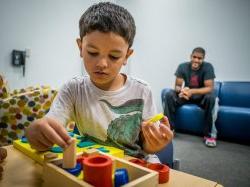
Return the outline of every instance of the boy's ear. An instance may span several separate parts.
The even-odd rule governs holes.
[[[83,57],[82,54],[82,42],[80,38],[77,38],[76,41],[80,52],[80,56]]]
[[[123,63],[123,65],[126,65],[127,63],[127,59],[132,55],[134,50],[129,48],[126,55],[125,60]]]

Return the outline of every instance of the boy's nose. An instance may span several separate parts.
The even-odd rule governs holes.
[[[97,64],[97,67],[104,68],[106,68],[108,66],[108,62],[106,58],[103,57],[102,59],[101,57]]]

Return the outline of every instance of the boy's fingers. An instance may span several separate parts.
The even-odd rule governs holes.
[[[48,139],[55,144],[59,145],[60,147],[65,148],[67,147],[67,142],[63,140],[61,136],[57,133],[56,129],[58,125],[51,125],[51,123],[47,123],[46,125],[41,125],[41,131],[43,135],[44,136]]]
[[[165,116],[161,119],[161,123],[162,123],[167,126],[170,126],[168,118]]]
[[[40,151],[46,151],[48,150],[52,147],[53,143],[52,145],[48,145],[43,141],[45,140],[38,140],[38,142],[40,146]]]
[[[146,134],[146,135],[145,139],[146,138],[148,142],[151,142],[149,143],[156,145],[154,144],[159,144],[161,140],[160,137],[161,137],[161,133],[159,132],[158,127],[157,127],[153,125],[147,126],[149,125],[146,126],[142,129],[144,130],[144,134]]]
[[[54,143],[44,135],[42,133],[41,136],[38,140],[39,141],[44,145],[48,147],[52,147]]]
[[[160,137],[161,135],[161,133],[160,133],[157,125],[157,127],[154,125],[152,125],[149,127],[150,131],[151,134],[157,136],[155,137]]]
[[[49,118],[47,118],[50,125],[58,134],[68,145],[71,141],[71,137],[68,134],[67,130],[64,128],[62,124],[61,124],[57,121],[53,119]]]
[[[39,151],[47,151],[48,150],[48,146],[44,145],[41,141],[37,140],[38,141],[33,141],[31,145],[30,143],[30,145],[32,149],[35,149]]]
[[[152,132],[151,134],[149,127],[145,126],[147,127],[145,127],[142,129],[145,140],[146,141],[151,145],[155,145],[156,140],[154,136],[152,136]]]
[[[165,125],[166,126],[171,129],[171,126],[167,117],[165,116],[161,119],[161,123]]]
[[[173,132],[169,129],[171,128],[164,126],[166,125],[160,125],[160,132],[161,132],[164,139],[166,139],[171,140],[173,137]]]

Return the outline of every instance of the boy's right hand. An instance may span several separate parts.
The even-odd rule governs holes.
[[[60,147],[65,148],[69,145],[71,141],[71,137],[68,134],[65,128],[57,121],[51,118],[45,117],[44,118],[34,121],[26,130],[26,136],[32,148],[33,148],[39,151],[45,151],[47,150],[55,144],[59,145]]]

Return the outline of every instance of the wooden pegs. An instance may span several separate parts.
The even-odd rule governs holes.
[[[63,152],[63,168],[75,168],[76,166],[76,139],[74,138],[72,138],[71,143]]]

